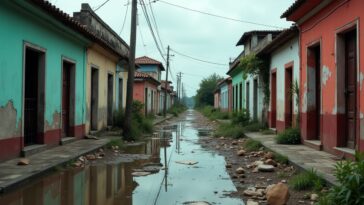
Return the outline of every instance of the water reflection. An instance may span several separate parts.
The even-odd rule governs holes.
[[[202,148],[196,141],[205,134],[199,135],[199,130],[190,126],[190,121],[183,121],[179,123],[165,127],[162,131],[154,134],[151,139],[146,142],[132,145],[125,150],[130,154],[147,154],[151,156],[149,160],[138,160],[130,162],[110,162],[77,169],[72,169],[55,173],[32,182],[26,186],[5,195],[0,196],[0,205],[156,205],[182,204],[189,201],[206,201],[212,204],[223,204],[236,205],[245,204],[240,200],[227,197],[224,195],[236,190],[225,169],[225,162],[223,157]],[[133,177],[132,173],[137,169],[163,163],[163,167],[159,172],[143,177]],[[181,160],[193,160],[199,163],[193,166],[174,163]],[[194,119],[193,115],[188,114],[186,118]]]

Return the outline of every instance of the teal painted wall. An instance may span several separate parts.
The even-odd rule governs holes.
[[[75,124],[79,125],[83,124],[85,118],[83,110],[85,105],[84,101],[85,97],[84,91],[85,79],[85,69],[86,57],[85,48],[86,40],[80,40],[80,38],[70,35],[64,30],[57,28],[50,18],[40,18],[19,8],[19,6],[10,5],[9,1],[0,5],[0,24],[2,28],[0,31],[0,68],[1,72],[0,79],[0,106],[4,106],[11,99],[17,112],[17,120],[21,120],[22,114],[23,58],[24,41],[46,49],[46,94],[45,119],[49,124],[53,124],[53,113],[60,113],[61,105],[62,56],[76,61],[76,83],[75,87],[76,91],[75,104]]]
[[[233,105],[234,105],[233,109],[234,111],[239,110],[235,108],[240,105],[240,101],[242,101],[243,105],[243,108],[245,108],[245,82],[243,78],[243,72],[237,69],[230,74],[230,75],[232,78],[232,84],[233,88],[238,88],[238,90],[237,95],[233,93],[233,95],[237,96],[238,97],[233,97],[234,101]],[[241,87],[236,85],[240,85],[241,82],[242,84],[242,96],[240,96],[240,92],[239,90],[240,88]],[[235,87],[236,86],[238,87]]]

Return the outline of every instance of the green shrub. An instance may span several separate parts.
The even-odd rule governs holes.
[[[355,161],[350,161],[350,160],[338,162],[335,167],[335,176],[340,185],[339,186],[335,186],[329,190],[328,194],[322,197],[318,204],[321,205],[335,204],[360,205],[364,204],[364,155],[357,152],[355,155]]]
[[[125,113],[123,109],[119,109],[119,110],[114,112],[113,118],[114,126],[117,127],[122,127],[123,125],[123,123],[125,119]]]
[[[203,115],[211,120],[222,119],[230,119],[231,116],[230,115],[228,112],[222,112],[219,108],[215,108],[211,106],[206,106],[198,110],[203,114]]]
[[[184,110],[185,112],[187,108],[184,104],[180,103],[176,103],[167,111],[170,115],[171,113],[174,117],[178,117],[178,115],[184,112]]]
[[[287,129],[281,133],[277,135],[276,139],[275,139],[277,144],[299,144],[301,143],[301,139],[300,130],[297,128],[289,128]]]
[[[151,134],[153,131],[153,121],[151,119],[145,118],[141,121],[140,126],[141,130],[142,128],[143,133]]]
[[[263,146],[260,141],[255,140],[251,139],[249,139],[245,142],[244,147],[247,151],[255,151],[260,150]]]
[[[278,162],[282,164],[289,164],[289,161],[287,156],[282,155],[278,153],[274,153],[273,156],[274,160],[277,162]]]
[[[237,112],[233,113],[232,122],[233,124],[242,125],[240,126],[245,126],[251,123],[250,115],[248,110],[244,109],[239,112]]]
[[[123,145],[123,141],[120,137],[120,139],[113,139],[109,141],[106,145],[106,148],[110,148],[109,149],[113,146],[118,146],[120,149]]]
[[[242,127],[229,123],[221,123],[215,132],[214,135],[215,137],[219,137],[224,136],[222,137],[227,137],[236,139],[245,137],[244,133],[244,129]]]
[[[249,124],[245,126],[244,125],[244,130],[248,132],[257,132],[261,130],[266,128],[267,127],[262,124],[263,123],[257,122],[253,122]]]
[[[311,171],[306,171],[293,176],[289,182],[289,184],[293,189],[298,190],[311,190],[320,191],[323,187],[325,182],[324,181],[321,177],[317,175],[316,171],[312,169]]]

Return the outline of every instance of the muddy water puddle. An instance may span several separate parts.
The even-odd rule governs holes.
[[[163,128],[145,143],[132,144],[126,148],[126,153],[134,155],[150,155],[150,159],[139,159],[135,157],[131,160],[120,160],[88,166],[84,168],[72,169],[57,172],[31,182],[21,188],[0,196],[0,205],[21,205],[123,205],[145,205],[204,204],[243,205],[243,201],[227,195],[237,190],[225,169],[225,162],[224,157],[203,148],[198,144],[198,139],[207,135],[210,130],[196,128],[193,121],[195,120],[193,111],[188,111],[186,115],[179,121]],[[146,176],[139,176],[135,173],[147,173]]]

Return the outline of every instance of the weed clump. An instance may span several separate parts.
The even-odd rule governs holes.
[[[297,190],[309,190],[320,191],[323,187],[325,183],[323,179],[317,173],[313,168],[311,171],[306,171],[298,174],[292,177],[293,178],[289,181],[289,185],[294,189]]]
[[[249,139],[245,142],[244,147],[247,151],[256,151],[260,150],[263,146],[261,142],[256,140],[250,139]]]
[[[229,123],[221,123],[215,132],[214,135],[216,137],[222,137],[220,136],[227,137],[237,139],[245,137],[244,133],[244,129],[242,127]]]
[[[301,143],[301,139],[300,130],[297,128],[289,128],[287,129],[281,133],[277,135],[277,137],[275,139],[277,144],[299,144]]]

